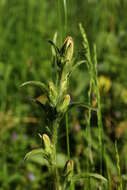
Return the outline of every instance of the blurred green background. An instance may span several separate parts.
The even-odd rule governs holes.
[[[127,83],[127,0],[67,0],[67,32],[65,26],[64,5],[64,1],[47,0],[0,0],[0,190],[27,190],[28,188],[32,190],[41,190],[47,188],[48,178],[48,174],[45,164],[36,159],[29,162],[24,162],[24,156],[28,151],[41,145],[37,134],[45,131],[44,120],[39,108],[30,102],[30,96],[36,97],[40,95],[39,91],[29,88],[22,91],[19,87],[21,83],[30,80],[40,80],[44,82],[51,80],[51,58],[52,60],[51,48],[48,42],[49,39],[53,39],[54,34],[57,32],[57,45],[60,46],[67,35],[72,35],[75,46],[74,55],[76,60],[83,60],[83,53],[82,40],[78,25],[81,21],[85,29],[90,44],[91,50],[95,42],[97,47],[98,63],[99,81],[101,98],[103,122],[105,138],[106,154],[107,166],[104,166],[103,175],[107,176],[106,169],[107,167],[111,178],[111,184],[112,190],[117,189],[118,177],[114,145],[115,140],[117,138],[120,157],[121,172],[124,180],[124,187],[126,190],[127,170]],[[76,170],[80,170],[81,167],[85,167],[87,137],[84,132],[86,127],[85,116],[86,110],[80,109],[75,109],[69,114],[70,144],[71,155],[76,161],[77,165]],[[74,72],[71,78],[69,92],[73,100],[87,102],[87,94],[89,81],[89,77],[86,65],[82,65]],[[94,159],[94,163],[91,171],[98,172],[98,150],[96,146],[97,139],[96,122],[96,117],[93,113],[92,126],[92,141]],[[58,149],[62,156],[66,155],[65,129],[63,120],[60,135]],[[76,189],[82,189],[80,184]],[[75,136],[75,131],[78,134]]]

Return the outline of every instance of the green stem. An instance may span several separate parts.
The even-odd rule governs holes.
[[[118,151],[117,142],[116,140],[115,143],[115,150],[116,154],[117,168],[120,182],[119,188],[117,189],[122,190],[123,190],[122,179],[120,167],[120,160]]]
[[[97,64],[97,56],[96,51],[96,47],[94,44],[94,64],[95,80],[95,84],[94,82],[96,94],[97,106],[98,107],[97,112],[98,125],[99,133],[99,138],[98,136],[99,140],[98,138],[99,142],[100,156],[100,172],[102,175],[102,169],[103,153],[103,125],[102,121],[101,106],[101,101],[99,89],[98,79]]]
[[[56,157],[56,151],[57,137],[57,133],[59,125],[59,123],[58,119],[56,119],[53,124],[53,130],[52,141],[53,147],[52,151],[53,149],[52,154],[52,163],[53,161],[52,165],[53,164],[52,168],[53,176],[53,190],[59,190],[58,173],[57,175]]]
[[[63,0],[64,7],[64,11],[65,23],[65,30],[64,31],[66,37],[67,31],[67,0]]]
[[[60,0],[57,0],[57,4],[58,16],[58,26],[60,37],[60,47],[62,44],[63,35],[62,22],[62,18],[60,17],[62,17],[61,13],[62,9],[61,11],[61,5]]]
[[[67,149],[68,161],[70,158],[70,151],[69,140],[69,136],[68,123],[68,114],[66,112],[66,137]]]
[[[87,159],[87,171],[89,174],[90,170],[90,163],[93,163],[93,160],[91,148],[91,109],[89,109],[88,112],[88,118],[87,123],[88,123],[87,128],[86,132],[87,130],[88,140],[88,155],[89,155]],[[92,77],[91,75],[90,85],[88,93],[88,102],[90,106],[91,104],[91,100],[92,86]],[[88,181],[87,186],[89,190],[91,189],[90,186],[90,178],[88,178]]]
[[[102,167],[103,153],[103,149],[102,145],[103,145],[102,141],[103,129],[102,120],[101,111],[100,96],[99,91],[97,86],[97,102],[98,108],[97,113],[98,123],[99,135],[99,139],[100,153],[100,172],[102,175]]]
[[[91,163],[93,163],[93,160],[91,148],[91,110],[89,107],[88,118],[88,143],[89,157]],[[88,100],[90,106],[91,104],[91,100],[92,86],[92,77],[90,83],[90,88],[88,94]],[[88,172],[90,172],[89,170]]]

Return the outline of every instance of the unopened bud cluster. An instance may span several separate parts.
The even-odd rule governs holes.
[[[74,46],[73,41],[71,36],[68,36],[65,40],[61,49],[61,53],[65,61],[69,61],[69,63],[72,59],[73,55],[73,50]]]
[[[68,36],[65,40],[60,50],[59,49],[59,54],[55,55],[59,58],[56,63],[58,68],[57,70],[58,80],[56,85],[54,82],[49,82],[48,90],[49,88],[48,94],[49,104],[52,108],[56,109],[57,113],[59,113],[63,114],[66,112],[70,102],[70,96],[69,94],[65,94],[67,93],[68,77],[70,73],[72,65],[71,62],[72,62],[73,52],[74,45],[73,42],[72,37]],[[58,49],[60,48],[55,47]]]

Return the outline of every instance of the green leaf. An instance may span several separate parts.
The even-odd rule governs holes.
[[[107,179],[101,175],[96,173],[85,173],[83,174],[78,174],[73,176],[72,179],[73,181],[84,180],[86,178],[93,178],[97,180],[100,180],[104,182],[107,182]]]
[[[93,111],[97,111],[97,109],[96,108],[92,108],[90,105],[79,102],[72,102],[69,106],[68,110],[74,107],[80,107],[89,109]]]
[[[25,82],[19,86],[21,87],[30,86],[28,85],[40,88],[41,90],[47,94],[48,94],[48,89],[45,84],[39,81],[29,81]]]
[[[13,174],[15,175],[11,175],[8,179],[8,183],[12,183],[13,181],[16,182],[17,180],[17,182],[22,179],[22,176],[18,174]]]
[[[36,149],[31,151],[26,154],[24,159],[27,160],[31,159],[31,157],[35,156],[42,155],[42,158],[45,153],[45,151],[41,148],[38,149]]]
[[[82,64],[87,62],[83,60],[82,60],[78,62],[74,65],[73,66],[71,71],[69,75],[71,75],[75,69],[81,65]]]
[[[44,158],[43,157],[41,154],[37,154],[29,158],[29,161],[42,166],[49,166],[49,164],[48,160],[47,160]]]
[[[59,49],[55,44],[53,41],[49,40],[48,42],[52,45],[57,55],[61,54],[60,53],[60,50]]]
[[[58,47],[55,45],[57,40],[57,32],[55,32],[53,37],[53,41],[48,40],[50,41],[47,41],[52,45],[51,49],[52,51],[52,55],[55,56],[56,56],[56,50],[59,51]],[[53,45],[52,43],[53,42]],[[55,46],[55,47],[54,48],[54,46]]]
[[[40,165],[45,165],[49,166],[48,162],[44,157],[43,159],[42,155],[37,154],[39,155],[33,156],[28,160],[31,161]],[[66,156],[64,154],[60,153],[58,153],[56,157],[56,163],[58,168],[63,168],[65,164],[66,160]]]
[[[49,161],[47,157],[46,159],[46,155],[45,152],[41,147],[40,149],[36,149],[31,151],[27,153],[24,159],[28,161],[31,161],[40,165],[45,165],[49,166],[48,161]],[[65,164],[66,160],[66,156],[64,154],[58,153],[56,159],[56,163],[58,168],[63,168]]]
[[[42,161],[42,165],[47,165],[47,162],[50,166],[52,164],[51,159],[51,155],[46,151],[41,148],[37,149],[31,151],[27,153],[24,159],[27,160],[32,161],[39,160],[40,164]]]
[[[63,168],[65,164],[66,160],[66,158],[65,154],[59,153],[57,153],[56,159],[56,163],[58,168]]]

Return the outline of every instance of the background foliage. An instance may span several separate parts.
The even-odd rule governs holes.
[[[37,134],[45,131],[44,119],[40,112],[39,107],[30,103],[30,99],[29,94],[36,97],[41,93],[30,88],[23,91],[19,89],[20,84],[28,80],[40,80],[45,82],[51,79],[51,49],[48,40],[53,39],[54,33],[58,33],[57,44],[60,46],[67,34],[73,36],[75,47],[74,54],[76,60],[82,60],[84,55],[81,35],[79,30],[78,23],[82,22],[87,34],[91,49],[95,43],[97,47],[99,80],[99,84],[101,97],[102,113],[104,130],[105,158],[105,162],[103,166],[103,175],[110,179],[109,188],[113,190],[118,188],[119,181],[116,160],[115,146],[114,143],[116,138],[118,141],[118,149],[120,157],[120,164],[124,188],[127,189],[126,179],[127,165],[127,146],[126,142],[127,138],[127,82],[127,59],[126,55],[127,47],[127,22],[126,18],[127,0],[104,0],[100,1],[96,0],[71,0],[67,1],[67,32],[65,33],[66,27],[63,2],[51,0],[50,1],[40,0],[1,0],[0,3],[0,93],[0,190],[9,190],[14,189],[19,190],[34,189],[38,190],[47,188],[48,175],[46,164],[34,159],[29,162],[24,162],[24,157],[28,150],[39,147],[41,142],[37,139]],[[88,138],[85,132],[87,123],[86,122],[87,109],[73,109],[69,115],[69,130],[71,157],[75,159],[75,172],[79,171],[82,167],[86,168]],[[85,64],[83,64],[72,74],[69,91],[73,100],[77,101],[87,102],[87,94],[90,78]],[[91,172],[99,172],[98,165],[98,155],[97,142],[98,132],[96,128],[96,115],[92,112],[92,124],[91,128],[92,138],[93,164],[91,167]],[[58,150],[61,154],[61,159],[60,163],[64,162],[63,158],[66,153],[65,121],[63,120],[61,127]],[[78,184],[75,188],[82,189],[82,184]],[[93,101],[93,107],[96,102]],[[60,165],[60,169],[64,164]]]

